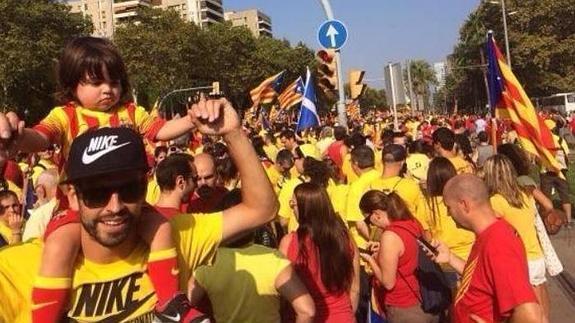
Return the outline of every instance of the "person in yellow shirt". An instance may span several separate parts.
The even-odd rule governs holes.
[[[0,295],[4,295],[0,307],[0,322],[29,322],[32,311],[42,311],[54,315],[46,321],[58,321],[60,311],[67,308],[67,317],[75,321],[92,322],[107,320],[114,322],[137,320],[152,321],[155,315],[161,322],[169,317],[184,317],[187,313],[192,320],[196,313],[191,311],[184,294],[178,294],[167,304],[156,306],[158,297],[156,283],[149,274],[151,261],[171,255],[150,252],[149,244],[140,238],[149,235],[137,220],[145,213],[144,202],[147,163],[144,146],[138,134],[126,127],[104,128],[88,132],[76,139],[72,145],[67,172],[67,178],[75,193],[70,195],[71,209],[56,216],[54,225],[63,224],[72,219],[80,219],[81,250],[73,266],[72,278],[39,281],[36,275],[40,265],[44,244],[37,240],[0,250]],[[257,227],[271,220],[277,209],[277,203],[271,186],[246,135],[241,131],[239,119],[230,104],[221,101],[223,106],[211,101],[209,110],[205,103],[194,106],[194,123],[204,133],[223,136],[230,149],[230,154],[239,170],[242,183],[242,203],[223,212],[206,215],[183,215],[174,217],[170,222],[176,246],[176,264],[167,270],[179,279],[176,283],[179,290],[185,290],[192,272],[198,265],[210,263],[220,242],[229,240],[237,234]],[[38,298],[31,302],[32,285],[39,282],[43,286],[70,291],[69,303],[58,304]],[[112,140],[113,154],[107,150],[89,163],[82,162],[83,151],[96,141]],[[93,291],[107,289],[104,297]],[[214,118],[214,113],[218,113],[219,118]],[[217,123],[208,121],[218,119]]]
[[[345,219],[350,229],[350,232],[357,246],[365,249],[370,238],[370,234],[368,226],[364,223],[364,216],[360,210],[359,203],[364,193],[369,190],[373,182],[377,180],[382,174],[375,169],[375,158],[373,150],[365,145],[354,148],[351,153],[352,166],[359,179],[350,184],[348,193]]]
[[[414,180],[421,185],[425,185],[427,179],[427,175],[430,161],[430,159],[427,154],[429,153],[428,146],[424,140],[420,139],[413,142],[410,147],[410,152],[406,160],[406,170],[407,168],[406,176]]]
[[[370,189],[382,190],[385,193],[396,192],[404,201],[413,215],[420,221],[425,213],[425,198],[419,185],[412,179],[401,177],[402,173],[407,156],[407,153],[404,147],[396,144],[390,144],[385,146],[382,153],[383,157],[384,168],[382,176],[372,183]]]
[[[517,173],[512,163],[508,157],[500,154],[496,154],[485,161],[483,168],[485,182],[489,190],[491,196],[490,201],[493,208],[499,215],[513,226],[521,238],[525,247],[529,270],[529,278],[539,302],[542,306],[546,322],[549,317],[549,298],[546,286],[546,268],[542,250],[535,227],[535,218],[537,214],[533,197],[528,195],[520,189],[520,186],[517,180]]]
[[[425,214],[420,214],[416,215],[426,233],[428,240],[439,240],[445,243],[451,252],[465,261],[467,261],[475,239],[474,233],[458,226],[449,213],[443,197],[443,190],[446,184],[449,180],[457,175],[455,169],[448,159],[441,157],[436,157],[430,162],[427,178],[426,187],[427,197],[426,210]],[[453,290],[457,287],[458,276],[454,269],[448,266],[442,266],[445,275],[450,288]]]
[[[17,195],[13,191],[7,190],[5,191],[0,191],[0,247],[6,245],[10,245],[21,242],[23,233],[24,221],[21,210],[21,204],[19,203]]]
[[[275,138],[272,133],[266,132],[263,136],[264,141],[264,145],[263,148],[266,154],[271,161],[275,161],[277,157],[279,150],[276,145],[275,142]]]
[[[343,158],[342,171],[347,180],[347,183],[350,184],[358,179],[358,175],[354,169],[353,164],[351,159],[351,155],[350,151],[355,148],[366,145],[366,140],[360,133],[354,132],[349,137],[344,140],[344,144],[348,147],[348,153],[345,154]]]
[[[199,305],[206,295],[210,299],[214,317],[217,322],[280,322],[280,302],[282,298],[289,302],[295,313],[297,322],[312,322],[315,311],[315,304],[307,289],[298,276],[292,264],[276,249],[270,248],[254,243],[256,234],[252,231],[241,235],[235,240],[218,249],[214,264],[200,266],[194,272],[193,277],[190,281],[188,292],[192,306]],[[223,208],[226,209],[241,201],[241,195],[232,193],[223,202]]]
[[[438,156],[444,157],[450,160],[455,168],[458,174],[467,173],[474,173],[474,169],[473,165],[464,159],[456,153],[455,144],[456,141],[454,132],[446,127],[440,127],[433,132],[432,137],[434,148]]]

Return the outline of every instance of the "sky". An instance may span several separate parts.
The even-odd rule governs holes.
[[[383,87],[383,81],[376,80],[383,77],[383,65],[392,62],[403,62],[408,59],[425,59],[431,64],[445,60],[452,50],[458,39],[459,29],[471,11],[478,6],[480,0],[330,0],[335,18],[343,22],[348,28],[348,39],[341,51],[343,72],[347,74],[348,69],[354,68],[366,70],[365,79],[376,79],[367,83],[372,87],[379,88]],[[271,17],[274,37],[288,39],[293,45],[302,40],[309,47],[318,50],[321,46],[317,39],[317,30],[326,17],[319,0],[223,0],[224,10],[240,10],[257,8]]]

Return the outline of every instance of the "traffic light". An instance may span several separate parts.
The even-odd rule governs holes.
[[[331,49],[327,49],[325,50],[319,50],[316,55],[316,58],[319,64],[318,67],[318,73],[319,77],[318,84],[325,94],[338,89],[338,85],[337,68],[335,56],[335,51]]]
[[[351,70],[350,69],[349,74],[350,96],[352,100],[355,100],[362,96],[367,86],[367,85],[362,83],[365,72],[366,71],[358,70]]]

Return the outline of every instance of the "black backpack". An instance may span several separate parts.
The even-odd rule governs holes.
[[[421,248],[418,248],[418,262],[415,274],[420,286],[420,295],[417,294],[405,279],[402,274],[398,271],[399,275],[406,283],[420,302],[423,311],[432,314],[438,314],[442,313],[449,308],[452,302],[452,294],[445,276],[439,265],[426,255]],[[408,232],[417,239],[418,237],[410,231],[405,228],[401,228]]]

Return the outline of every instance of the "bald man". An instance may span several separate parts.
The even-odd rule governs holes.
[[[439,252],[435,258],[436,262],[450,265],[462,276],[453,309],[453,322],[497,322],[509,319],[512,322],[543,322],[544,318],[529,279],[525,249],[520,238],[511,225],[499,218],[491,206],[487,188],[481,179],[472,174],[463,174],[452,178],[445,186],[443,195],[450,214],[458,225],[476,233],[476,239],[466,263],[451,252],[443,242],[433,241]]]
[[[34,206],[35,208],[29,211],[30,215],[25,227],[22,238],[25,241],[31,238],[39,237],[43,237],[47,225],[54,213],[54,211],[58,205],[56,197],[59,181],[59,177],[58,170],[54,168],[50,168],[43,171],[37,178],[35,187],[34,187],[36,195],[38,199]]]
[[[202,153],[194,156],[194,163],[197,173],[197,179],[196,188],[191,197],[188,207],[188,212],[197,213],[204,213],[221,211],[221,202],[223,198],[228,192],[226,188],[218,185],[218,174],[217,176],[215,161],[212,155],[206,153]]]

